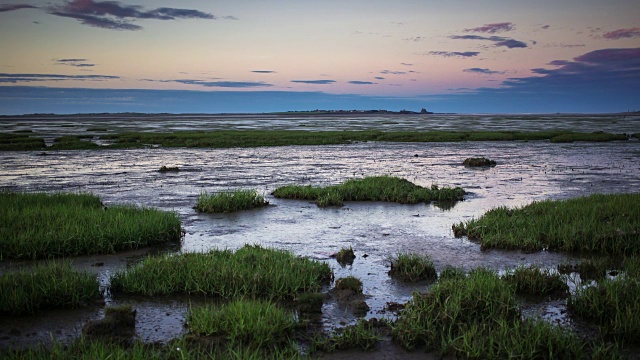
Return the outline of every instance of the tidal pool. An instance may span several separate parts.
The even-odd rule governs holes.
[[[13,191],[90,192],[100,196],[106,204],[127,203],[178,212],[187,234],[180,246],[160,251],[191,252],[220,248],[236,249],[248,243],[289,250],[296,254],[329,262],[337,278],[352,275],[362,279],[370,310],[366,318],[392,316],[385,308],[388,302],[406,302],[414,291],[424,291],[429,284],[405,285],[388,277],[389,257],[407,251],[431,255],[438,271],[449,265],[470,269],[482,266],[502,271],[529,264],[551,267],[563,262],[578,260],[577,256],[551,252],[525,253],[514,251],[481,251],[479,245],[453,236],[450,225],[475,217],[496,206],[520,206],[536,200],[568,198],[596,193],[636,192],[640,187],[640,140],[603,143],[552,144],[545,141],[517,142],[395,143],[361,143],[327,146],[301,146],[219,149],[150,149],[32,152],[0,152],[0,189]],[[340,208],[319,208],[311,202],[277,199],[269,194],[279,186],[289,184],[330,185],[355,177],[390,175],[404,178],[423,186],[461,186],[468,192],[464,201],[453,204],[402,205],[398,204],[351,202]],[[107,304],[131,303],[138,309],[137,336],[146,341],[166,341],[184,332],[183,323],[189,304],[202,299],[177,297],[156,299],[112,296],[108,291],[110,275],[143,257],[148,251],[111,255],[72,258],[75,267],[97,273],[105,293]],[[45,311],[33,317],[4,317],[0,319],[0,348],[13,344],[28,345],[53,338],[67,341],[78,335],[85,321],[103,316],[103,308],[97,307],[68,311]],[[271,205],[265,208],[229,214],[199,214],[192,209],[200,192],[255,188],[264,194]],[[324,306],[321,325],[328,329],[355,322],[356,317],[330,299]],[[564,302],[550,301],[533,306],[539,314],[550,313],[554,321],[569,323],[560,315]],[[357,257],[352,265],[342,267],[329,256],[344,247],[352,246]],[[494,168],[474,169],[461,165],[466,157],[486,156],[499,164]],[[26,265],[22,262],[5,260],[0,263],[0,271]],[[179,167],[180,171],[173,173],[157,172],[162,165]],[[146,120],[134,123],[139,127],[150,126]],[[614,120],[608,118],[608,126],[615,126]]]

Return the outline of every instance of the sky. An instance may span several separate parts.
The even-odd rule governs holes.
[[[393,0],[266,0],[166,1],[144,0],[105,1],[89,0],[0,0],[0,114],[107,112],[230,113],[278,111],[401,109],[456,113],[498,113],[615,112],[640,110],[640,5],[637,0]]]

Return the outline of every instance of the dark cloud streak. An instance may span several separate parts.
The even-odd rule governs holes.
[[[491,41],[494,42],[494,46],[499,47],[503,46],[510,48],[526,48],[528,47],[527,43],[514,39],[496,36],[492,36],[488,37],[476,35],[454,35],[449,37],[450,39],[471,40]]]
[[[33,9],[37,8],[36,6],[24,4],[9,4],[5,5],[0,5],[0,12],[5,12],[18,10],[23,9]]]
[[[640,37],[640,27],[637,27],[633,28],[621,29],[605,33],[603,36],[606,39],[612,40],[616,40],[624,38],[629,38]]]
[[[447,57],[474,57],[479,55],[479,52],[458,52],[438,51],[431,51],[427,53],[430,55],[442,56]]]
[[[53,81],[62,81],[77,80],[82,81],[91,80],[95,81],[119,79],[121,78],[119,76],[97,75],[72,75],[50,74],[18,74],[0,73],[0,83],[11,83],[30,82]]]
[[[476,32],[489,33],[494,34],[492,33],[511,31],[515,29],[515,25],[510,22],[504,22],[500,23],[496,23],[486,24],[480,27],[473,28],[469,29],[465,29],[466,32]]]
[[[486,68],[479,68],[475,67],[477,68],[472,68],[464,69],[463,71],[465,72],[472,73],[489,75],[500,74],[504,74],[504,72],[491,70]]]
[[[332,84],[336,82],[335,80],[291,80],[292,83],[299,83],[310,84],[323,85]]]

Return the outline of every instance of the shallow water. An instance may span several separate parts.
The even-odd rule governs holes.
[[[552,144],[548,142],[360,143],[346,145],[271,147],[243,149],[155,149],[74,151],[34,152],[0,152],[0,189],[19,191],[40,191],[91,192],[101,197],[106,204],[129,203],[175,211],[181,216],[186,235],[180,248],[169,251],[193,252],[219,248],[237,249],[247,243],[290,250],[296,254],[329,262],[337,278],[353,274],[362,279],[370,310],[366,317],[391,316],[383,310],[388,302],[406,302],[414,290],[424,291],[429,284],[407,286],[387,276],[390,256],[408,251],[431,255],[438,271],[449,265],[470,269],[483,266],[503,271],[522,264],[550,266],[577,259],[570,255],[546,252],[529,254],[494,250],[480,251],[479,245],[453,236],[450,225],[476,217],[496,206],[520,206],[535,200],[566,198],[598,193],[633,192],[640,188],[640,141],[630,140],[606,143]],[[322,209],[306,201],[274,199],[269,193],[279,186],[289,184],[329,185],[353,178],[374,175],[391,175],[405,178],[419,185],[460,186],[469,191],[464,200],[451,207],[435,204],[408,205],[377,203],[347,203],[345,207]],[[13,343],[29,344],[50,339],[51,333],[60,339],[71,339],[78,334],[84,321],[101,317],[103,308],[97,307],[66,312],[48,311],[33,317],[4,319],[0,328],[0,347]],[[147,341],[165,341],[181,334],[189,300],[175,298],[155,299],[113,298],[107,294],[107,303],[133,302],[138,309],[137,336]],[[252,187],[264,193],[271,206],[257,210],[228,214],[198,214],[192,209],[201,191],[209,192]],[[109,286],[109,275],[140,259],[145,251],[114,255],[73,258],[76,267],[97,273],[104,290]],[[330,300],[323,309],[322,327],[331,328],[356,321],[352,313]],[[135,128],[204,126],[196,118],[174,125],[153,123],[150,119],[119,122]],[[485,156],[497,161],[498,166],[488,169],[465,168],[461,161],[471,156]],[[353,265],[341,267],[330,255],[349,245],[353,247],[357,257]],[[539,306],[556,321],[564,305],[551,302]],[[596,129],[615,132],[639,132],[638,127],[626,128],[607,117],[607,126],[621,126],[616,129]],[[523,129],[540,125],[534,121],[511,119]],[[180,167],[178,173],[158,173],[162,165]],[[363,127],[377,127],[380,119],[361,120]],[[0,270],[22,265],[18,262],[2,261]],[[235,119],[263,125],[270,119]],[[586,128],[591,131],[601,117],[593,117]],[[308,116],[294,121],[312,122]],[[492,120],[496,128],[505,120]],[[242,127],[230,122],[227,127]],[[474,120],[482,125],[482,116]],[[104,266],[91,266],[102,261]]]

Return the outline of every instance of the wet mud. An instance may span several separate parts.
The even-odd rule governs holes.
[[[290,250],[296,254],[328,262],[334,270],[335,278],[354,276],[363,281],[364,300],[370,308],[363,318],[384,317],[393,318],[393,312],[387,310],[388,303],[405,303],[414,291],[426,291],[429,283],[405,284],[388,277],[389,259],[402,251],[431,255],[438,272],[449,266],[471,269],[482,266],[502,271],[521,265],[535,264],[546,267],[579,260],[581,256],[547,252],[529,253],[495,250],[481,251],[479,244],[453,237],[451,225],[479,216],[495,206],[520,206],[536,200],[568,198],[596,193],[633,192],[640,188],[640,141],[556,144],[541,142],[405,143],[362,143],[328,146],[298,146],[244,149],[145,149],[127,150],[53,151],[41,157],[38,152],[0,152],[0,190],[90,192],[100,196],[106,204],[125,203],[176,211],[181,217],[186,234],[183,242],[175,247],[109,255],[72,258],[75,267],[97,274],[108,305],[132,304],[137,311],[135,337],[150,342],[164,342],[185,333],[184,323],[189,304],[203,299],[178,297],[156,298],[120,298],[108,292],[110,276],[154,251],[197,252],[212,249],[237,249],[248,243]],[[335,184],[351,178],[375,175],[389,175],[401,177],[423,186],[459,186],[468,191],[464,201],[453,204],[430,204],[408,205],[380,203],[348,202],[342,208],[320,208],[306,201],[276,199],[269,194],[280,185],[295,184],[321,186]],[[79,335],[85,323],[104,317],[104,305],[75,310],[45,311],[30,317],[0,317],[0,347],[27,346],[56,339],[66,343]],[[264,208],[229,214],[199,214],[192,209],[200,192],[242,189],[258,189],[272,205]],[[319,325],[327,330],[353,323],[359,318],[333,298],[325,301]],[[566,306],[562,301],[546,300],[526,308],[525,314],[546,314],[550,321],[567,324]],[[271,123],[268,118],[224,120],[226,128],[242,128],[252,121],[253,127],[270,125],[274,128],[304,124],[318,126],[317,121],[302,117],[292,124],[291,119],[281,119]],[[465,158],[482,156],[495,160],[500,166],[478,169],[465,167],[462,163]],[[222,126],[219,119],[205,124],[194,118],[155,130]],[[330,255],[352,246],[356,257],[351,265],[341,265]],[[476,118],[459,120],[489,127],[511,126],[510,121],[487,120]],[[593,126],[575,131],[601,130],[623,132],[611,119],[600,125],[592,119]],[[118,120],[121,126],[162,127],[155,122]],[[356,120],[327,119],[327,127],[356,126]],[[0,272],[26,264],[5,260],[0,262]],[[384,345],[389,358],[404,356],[403,350]],[[180,172],[157,172],[161,166],[178,167]],[[386,128],[372,121],[359,127]],[[323,358],[352,358],[347,353]],[[100,126],[110,128],[113,124],[100,122]],[[460,126],[450,119],[447,126]],[[37,126],[25,120],[22,126]]]

